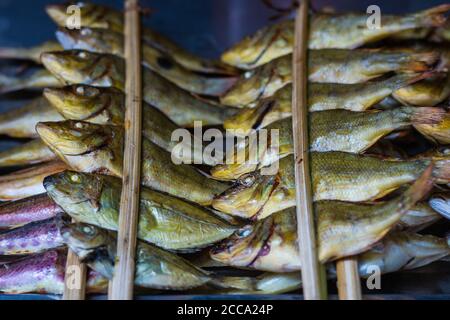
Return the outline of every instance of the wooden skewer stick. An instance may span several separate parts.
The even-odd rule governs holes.
[[[68,250],[67,260],[66,265],[64,288],[63,300],[85,300],[86,282],[86,278],[87,268],[85,264],[81,263],[77,255],[70,250]]]
[[[361,284],[358,269],[358,262],[357,257],[349,257],[338,261],[337,262],[336,266],[337,274],[339,300],[362,300]]]
[[[308,44],[309,36],[308,25],[309,15],[308,13],[309,1],[303,0],[300,7],[296,18],[295,27],[295,44],[293,58],[293,100],[292,104],[293,108],[293,129],[295,160],[296,198],[299,247],[301,259],[303,288],[304,298],[308,300],[313,300],[326,299],[326,287],[322,278],[323,276],[318,260],[312,200],[311,179],[309,165],[308,109],[307,102],[307,85],[308,81],[307,72]]]
[[[126,95],[125,138],[123,173],[123,184],[121,197],[117,251],[117,258],[111,292],[109,299],[114,300],[131,300],[133,296],[135,265],[135,256],[138,220],[139,216],[140,172],[141,159],[142,95],[140,17],[139,13],[138,0],[125,0],[125,28],[124,32],[125,38],[126,82],[125,91]]]

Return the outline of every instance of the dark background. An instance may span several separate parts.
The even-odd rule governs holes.
[[[144,20],[147,25],[168,36],[186,48],[195,53],[206,57],[217,57],[221,52],[246,35],[251,33],[270,22],[269,18],[275,13],[263,4],[261,0],[140,0],[141,6],[153,9],[154,13]],[[11,45],[34,45],[54,37],[55,26],[46,15],[44,8],[46,4],[66,1],[50,0],[0,0],[0,46]],[[366,11],[367,7],[374,4],[379,5],[383,13],[403,13],[416,11],[436,5],[448,2],[443,0],[317,0],[311,0],[312,7],[317,9],[327,6],[331,6],[341,11]],[[104,4],[118,8],[122,8],[123,0],[97,0],[93,2]],[[281,6],[290,4],[290,0],[273,0],[276,4]]]

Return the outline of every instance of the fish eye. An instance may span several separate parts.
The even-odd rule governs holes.
[[[92,34],[92,30],[88,28],[83,28],[80,33],[82,36],[87,36],[91,34]]]
[[[88,55],[87,54],[85,51],[82,51],[78,53],[78,57],[82,59],[86,59]]]
[[[249,236],[253,230],[253,227],[251,226],[247,226],[243,228],[242,228],[236,232],[236,235],[241,238],[244,238]]]
[[[85,91],[83,86],[77,86],[76,89],[76,93],[81,95],[85,95],[84,94]]]
[[[72,174],[70,177],[70,180],[75,183],[79,183],[81,180],[80,176],[79,175],[75,173],[76,174]]]
[[[91,226],[87,226],[87,225],[82,227],[82,231],[84,234],[91,235],[89,236],[95,235],[95,229]]]

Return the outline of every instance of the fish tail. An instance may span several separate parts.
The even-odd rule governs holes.
[[[429,204],[432,209],[447,219],[450,220],[450,197],[445,197],[441,195],[433,195],[429,201]],[[450,236],[450,233],[447,235]]]
[[[446,20],[446,18],[443,14],[450,10],[450,4],[443,4],[423,11],[417,14],[422,21],[422,23],[421,23],[423,27],[439,27],[445,24]]]
[[[419,126],[424,124],[429,125],[438,124],[444,120],[447,114],[447,112],[445,109],[436,107],[419,107],[413,108],[412,121],[412,125]]]
[[[256,282],[255,278],[245,277],[235,277],[219,276],[215,276],[211,282],[209,283],[219,288],[228,289],[240,290],[247,291],[255,291],[256,289]]]
[[[438,160],[435,162],[435,166],[433,171],[433,175],[436,180],[437,183],[442,184],[446,184],[450,183],[450,159],[441,159],[443,160]]]
[[[409,61],[402,67],[403,71],[414,72],[421,72],[430,71],[431,67],[437,63],[440,58],[440,54],[437,52],[427,52],[423,53],[418,53],[410,55]]]

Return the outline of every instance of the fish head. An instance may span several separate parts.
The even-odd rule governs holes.
[[[232,236],[212,248],[210,255],[213,260],[232,266],[239,267],[251,267],[263,250],[266,241],[270,234],[270,229],[273,222],[271,218],[270,218],[252,225],[248,225],[235,232]]]
[[[79,30],[75,29],[60,28],[56,33],[56,37],[65,50],[70,50],[74,49],[83,50],[100,53],[108,53],[112,54],[123,55],[123,35],[109,30],[103,29],[83,27]]]
[[[42,122],[37,124],[36,129],[37,132],[41,138],[54,152],[63,157],[66,156],[72,156],[83,155],[97,150],[103,146],[110,144],[114,136],[110,126],[103,126],[80,121],[66,120],[68,121],[56,122]]]
[[[86,222],[94,222],[96,214],[102,207],[101,203],[103,192],[107,189],[105,181],[108,177],[101,175],[88,174],[71,171],[65,171],[46,177],[42,183],[47,192],[48,196],[68,214],[77,221]]]
[[[114,11],[107,7],[87,2],[79,1],[67,4],[53,4],[46,6],[46,11],[50,18],[60,27],[67,27],[78,22],[83,26],[98,28],[110,29],[112,28],[116,29],[123,23],[123,19],[118,12]],[[76,13],[78,12],[80,19],[77,19]]]
[[[123,61],[113,55],[107,54],[100,54],[83,50],[67,50],[63,51],[45,52],[41,54],[41,60],[46,69],[52,73],[58,80],[65,84],[73,84],[77,83],[93,85],[101,87],[105,87],[118,86],[118,83],[123,83]]]
[[[43,93],[45,97],[57,110],[64,118],[72,120],[77,120],[93,122],[101,124],[106,124],[119,125],[123,123],[124,109],[124,96],[122,92],[114,88],[101,88],[80,84],[58,88],[46,88]],[[102,114],[108,118],[100,122],[99,116]]]
[[[109,242],[110,237],[108,231],[99,228],[92,225],[81,223],[73,223],[63,222],[59,224],[59,231],[64,241],[70,249],[76,253],[82,260],[101,248],[106,246]]]

